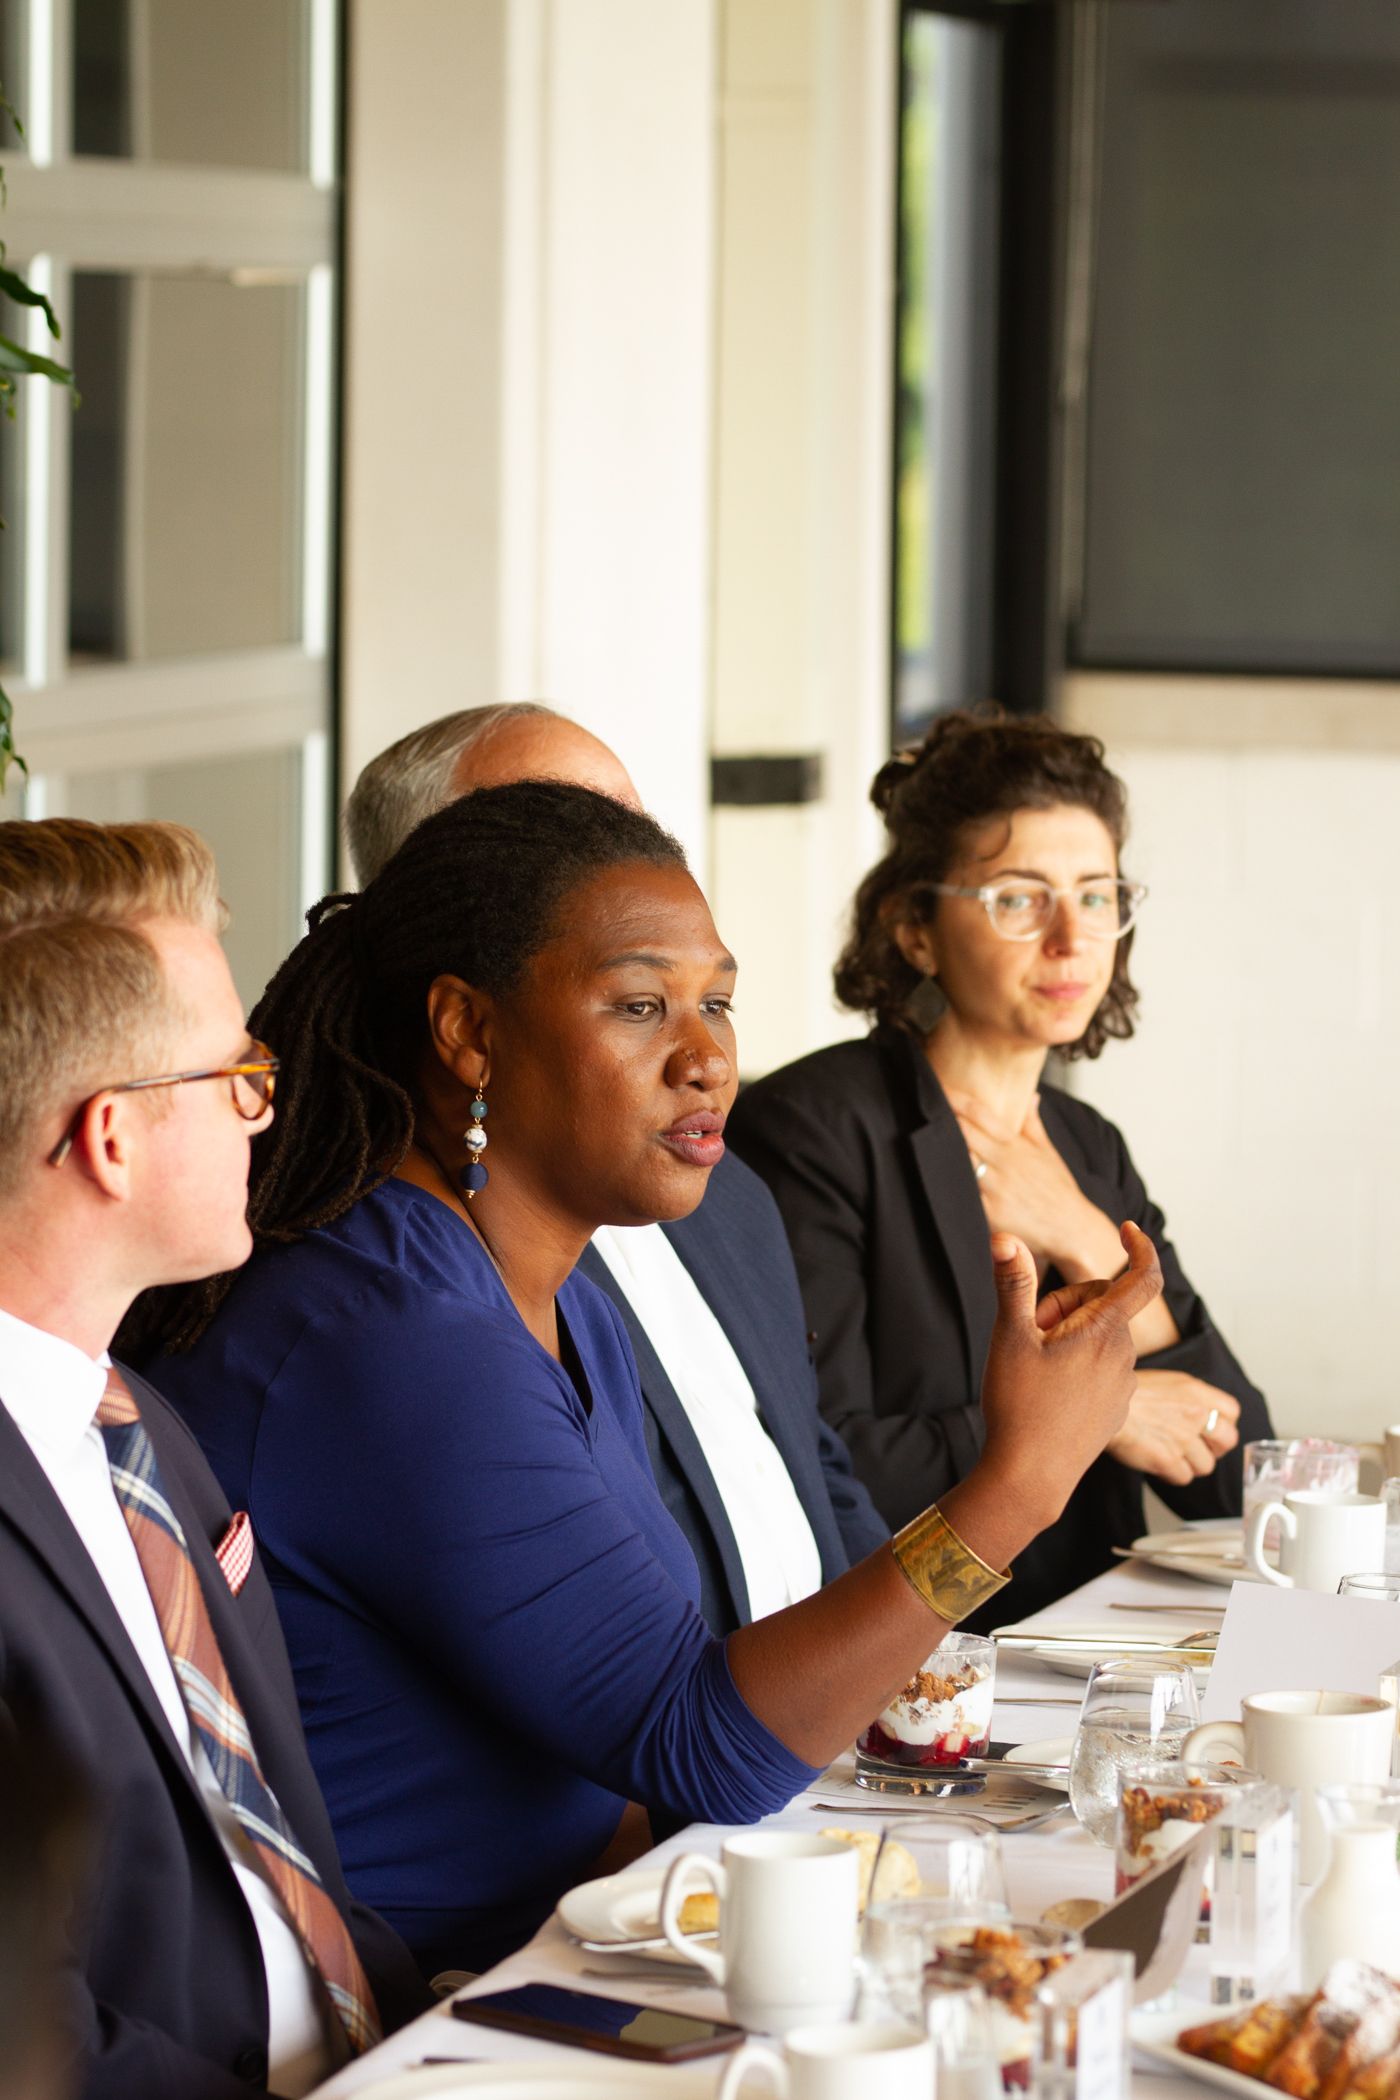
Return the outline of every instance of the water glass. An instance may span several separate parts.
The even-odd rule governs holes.
[[[860,1942],[861,2011],[865,2018],[919,2019],[925,1967],[935,1958],[938,1930],[953,1916],[996,1920],[1010,1912],[999,1833],[951,1814],[894,1818],[883,1827],[872,1873]]]
[[[1004,2100],[998,2030],[993,2002],[975,1982],[956,1984],[950,1981],[924,1993],[923,2019],[933,2047],[936,2069],[934,2088],[939,2100]]]
[[[1386,1508],[1386,1541],[1384,1559],[1386,1571],[1390,1573],[1400,1573],[1400,1477],[1391,1477],[1384,1481],[1380,1492]]]
[[[1177,1758],[1187,1735],[1198,1722],[1199,1710],[1195,1676],[1190,1663],[1119,1659],[1095,1664],[1087,1685],[1070,1761],[1069,1782],[1070,1803],[1077,1818],[1098,1844],[1113,1846],[1121,1784],[1140,1767]]]
[[[1344,1576],[1338,1586],[1338,1594],[1377,1601],[1400,1602],[1400,1574],[1378,1573],[1357,1573]]]
[[[867,1903],[890,1911],[908,1903],[941,1907],[943,1915],[1006,1912],[1008,1901],[1001,1841],[998,1832],[971,1818],[941,1812],[935,1815],[902,1814],[882,1824]]]
[[[1281,1501],[1286,1493],[1307,1490],[1325,1494],[1355,1493],[1358,1489],[1360,1456],[1356,1446],[1319,1438],[1261,1439],[1245,1444],[1243,1452],[1243,1514],[1246,1527],[1255,1507],[1269,1501]],[[1279,1544],[1279,1525],[1273,1520],[1266,1530],[1264,1544],[1267,1551],[1276,1552]]]

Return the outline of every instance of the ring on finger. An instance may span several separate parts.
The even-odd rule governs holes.
[[[1213,1407],[1208,1414],[1203,1425],[1203,1434],[1209,1435],[1215,1431],[1220,1419],[1220,1412],[1218,1408]]]

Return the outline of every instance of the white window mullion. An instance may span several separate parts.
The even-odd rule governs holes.
[[[29,0],[25,49],[25,75],[19,112],[24,123],[29,160],[36,167],[48,167],[68,153],[71,127],[67,83],[71,76],[71,0]]]
[[[308,131],[308,170],[312,182],[319,190],[332,191],[338,182],[337,91],[338,79],[337,0],[310,0],[308,28],[308,68],[309,90]]]
[[[334,287],[331,267],[322,264],[308,274],[305,296],[303,418],[302,571],[302,644],[308,654],[322,659],[327,654],[330,611],[332,452],[334,433]]]
[[[24,681],[34,687],[50,684],[64,675],[67,663],[68,603],[68,440],[70,405],[66,391],[40,379],[22,381],[20,413],[25,451],[24,588]],[[71,272],[48,256],[37,256],[28,267],[30,283],[49,298],[62,318],[71,293]],[[68,340],[54,344],[39,309],[30,309],[26,324],[27,347],[42,355],[68,356]]]
[[[305,739],[301,750],[299,843],[301,860],[300,909],[302,916],[326,894],[330,883],[328,821],[330,793],[329,738],[325,731],[317,731]]]

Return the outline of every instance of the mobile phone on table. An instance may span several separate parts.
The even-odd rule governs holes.
[[[563,1987],[533,1983],[519,1988],[454,2000],[451,2013],[459,2019],[518,2032],[563,2045],[592,2049],[649,2062],[668,2063],[724,2052],[744,2039],[743,2030],[733,2025]]]

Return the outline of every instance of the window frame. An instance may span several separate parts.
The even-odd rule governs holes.
[[[336,718],[340,349],[342,10],[338,0],[307,0],[307,166],[288,173],[76,156],[70,152],[72,0],[26,0],[15,9],[23,76],[12,95],[26,123],[26,141],[4,152],[8,199],[1,227],[12,259],[67,319],[74,270],[270,275],[298,281],[304,289],[299,634],[295,643],[149,661],[70,665],[68,652],[69,398],[62,389],[27,382],[16,420],[0,441],[23,446],[21,516],[8,524],[21,538],[17,564],[23,599],[19,660],[6,682],[16,707],[18,742],[31,770],[22,791],[23,814],[37,818],[63,809],[70,772],[154,769],[166,764],[262,751],[296,752],[300,762],[300,912],[326,892],[332,875],[335,833],[331,762]],[[41,314],[25,314],[25,342],[38,351],[50,348]]]

